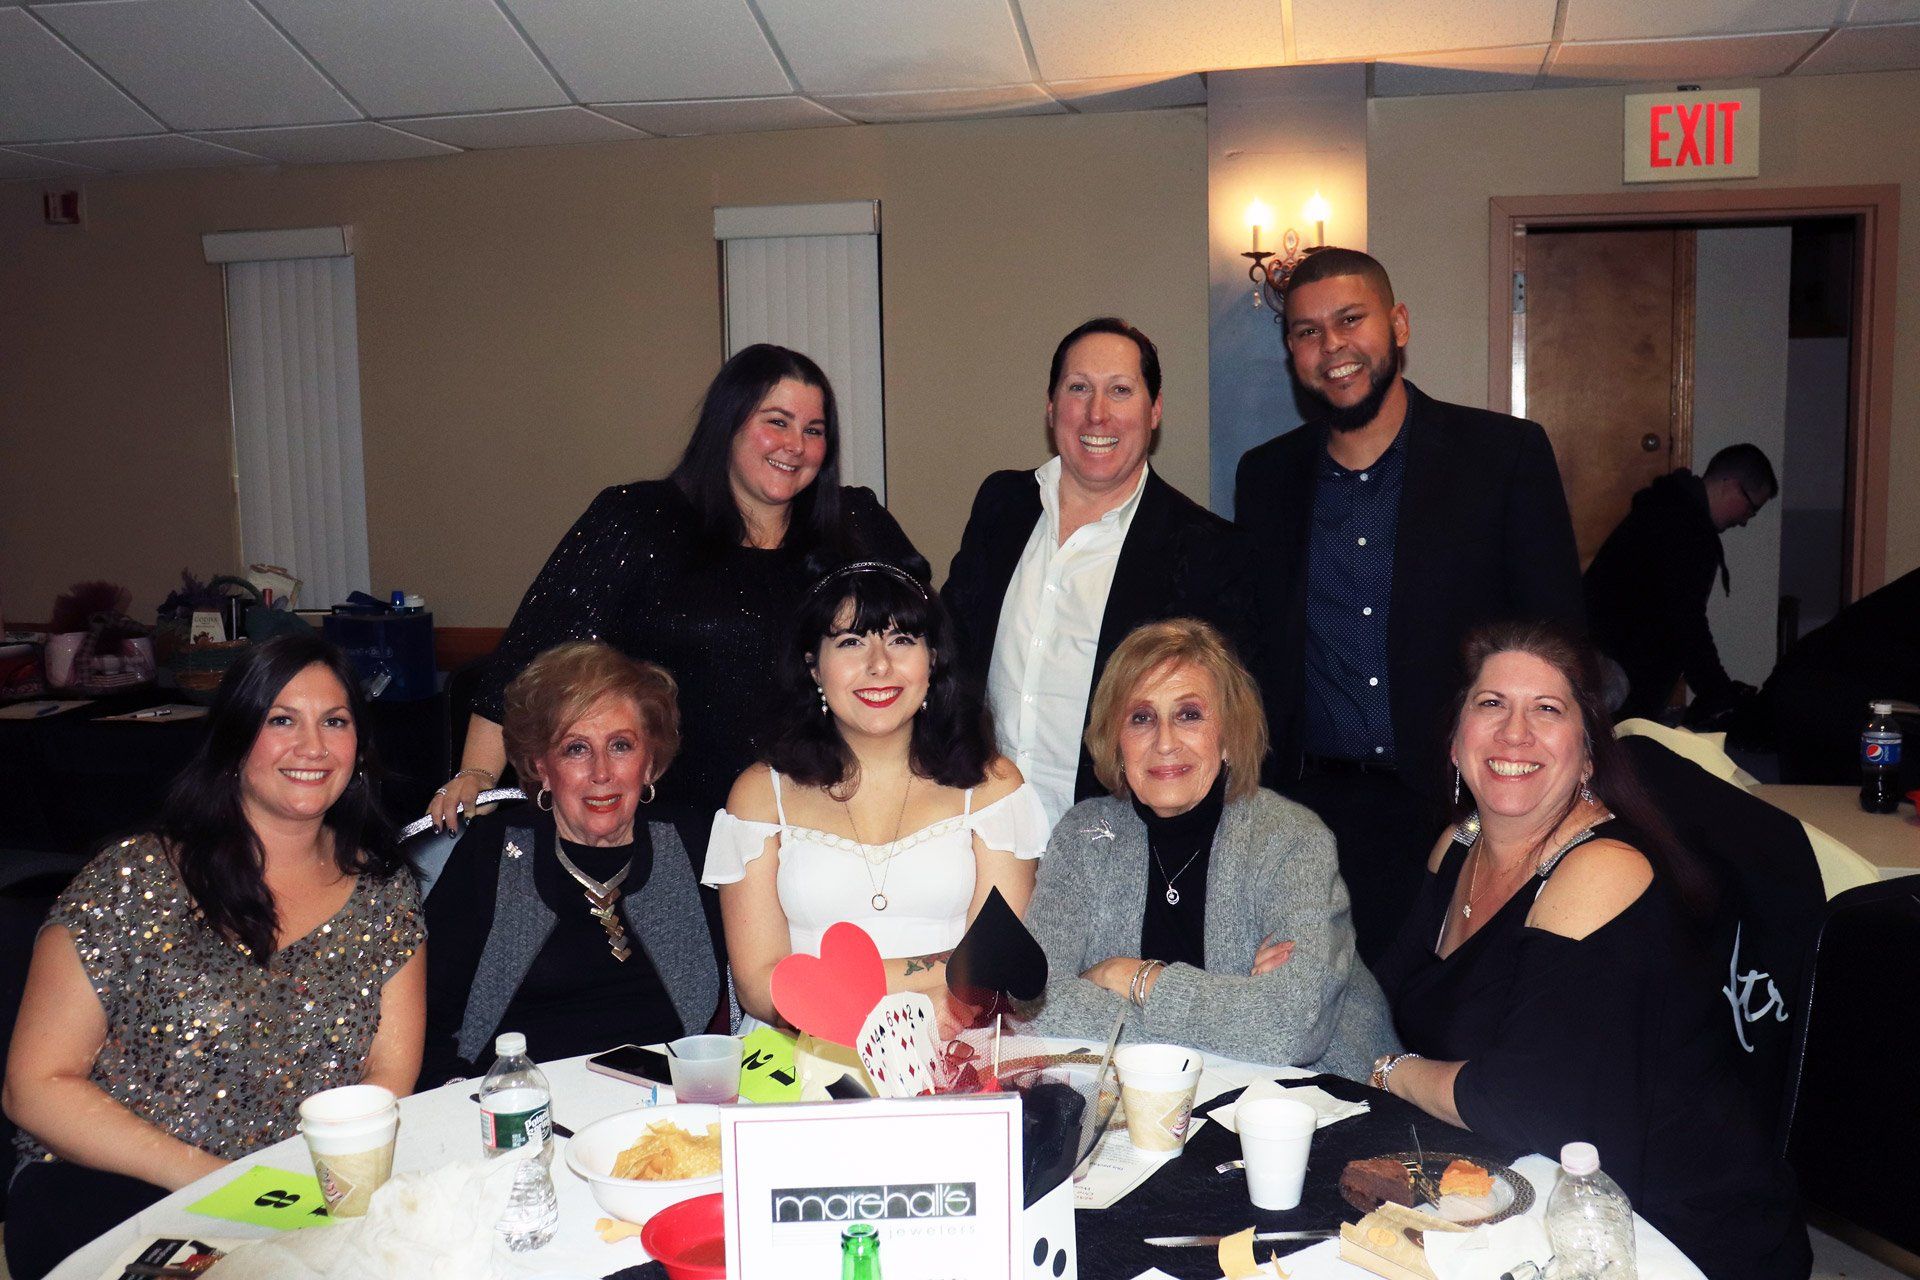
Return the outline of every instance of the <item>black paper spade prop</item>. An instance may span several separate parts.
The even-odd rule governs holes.
[[[948,985],[958,994],[976,993],[1005,996],[1022,1001],[1036,999],[1045,989],[1048,971],[1045,953],[996,887],[991,893],[948,960]],[[988,998],[988,1006],[998,1003]]]

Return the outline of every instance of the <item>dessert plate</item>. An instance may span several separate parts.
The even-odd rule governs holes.
[[[1423,1157],[1415,1152],[1387,1153],[1386,1158],[1423,1172],[1425,1178],[1415,1177],[1416,1209],[1423,1206],[1438,1216],[1461,1226],[1472,1227],[1502,1221],[1525,1212],[1534,1204],[1535,1192],[1531,1183],[1507,1165],[1485,1159],[1444,1152],[1426,1152]],[[1492,1180],[1492,1190],[1487,1196],[1473,1197],[1452,1195],[1429,1199],[1421,1189],[1422,1185],[1436,1188],[1448,1164],[1457,1159],[1469,1160],[1487,1170]],[[1379,1208],[1378,1203],[1359,1204],[1353,1195],[1343,1188],[1342,1194],[1353,1207],[1364,1213]]]

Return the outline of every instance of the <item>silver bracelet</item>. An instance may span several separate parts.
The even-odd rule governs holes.
[[[1130,986],[1128,999],[1134,1006],[1143,1008],[1148,994],[1146,980],[1155,970],[1166,968],[1165,963],[1156,959],[1143,960],[1133,977]]]

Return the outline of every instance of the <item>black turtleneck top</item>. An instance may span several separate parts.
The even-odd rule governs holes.
[[[1134,798],[1133,809],[1146,826],[1150,851],[1146,901],[1141,933],[1141,958],[1206,968],[1204,931],[1207,882],[1211,848],[1223,809],[1226,773],[1223,768],[1207,795],[1189,811],[1170,817],[1161,817]],[[1168,902],[1169,888],[1179,901]]]

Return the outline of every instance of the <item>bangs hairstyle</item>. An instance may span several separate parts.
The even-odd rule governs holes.
[[[1388,307],[1394,306],[1395,298],[1390,279],[1383,265],[1369,254],[1356,250],[1334,246],[1309,250],[1289,276],[1287,284],[1288,290],[1304,285],[1342,276],[1358,276],[1366,280],[1380,295]]]
[[[774,734],[762,758],[772,768],[806,786],[834,787],[849,779],[855,762],[832,716],[820,710],[820,692],[813,675],[821,645],[830,635],[883,633],[890,629],[919,638],[929,646],[931,665],[926,707],[913,716],[908,762],[913,774],[948,787],[964,788],[982,784],[996,752],[983,701],[961,675],[952,625],[937,595],[926,588],[924,576],[894,565],[834,570],[817,582],[799,605],[778,670],[778,702],[771,719]],[[850,610],[846,626],[837,623]]]
[[[1228,775],[1226,801],[1249,799],[1259,788],[1260,769],[1268,748],[1268,728],[1258,687],[1222,634],[1207,622],[1190,617],[1144,624],[1131,632],[1111,654],[1093,695],[1085,741],[1098,780],[1117,798],[1131,798],[1119,747],[1123,721],[1142,683],[1167,667],[1193,667],[1211,674],[1217,692],[1222,744]]]
[[[840,476],[838,465],[839,427],[836,398],[827,376],[812,359],[794,350],[761,342],[742,349],[725,362],[707,389],[687,449],[669,477],[695,510],[702,535],[711,543],[729,547],[743,544],[747,532],[732,489],[730,465],[733,440],[777,383],[790,378],[823,393],[826,453],[814,482],[792,500],[788,543],[808,547],[836,545],[841,523]]]
[[[654,664],[632,659],[602,641],[573,641],[554,646],[536,657],[505,689],[502,731],[507,753],[521,779],[537,782],[532,763],[557,745],[569,729],[606,697],[626,698],[637,707],[649,754],[650,781],[657,781],[676,756],[681,741],[676,682],[666,670]]]
[[[392,826],[379,804],[380,773],[358,676],[339,649],[311,629],[301,629],[249,647],[226,671],[209,710],[207,737],[169,789],[158,830],[171,853],[183,882],[212,928],[245,948],[251,960],[265,967],[273,955],[280,920],[264,878],[265,850],[245,815],[241,775],[268,716],[292,679],[318,665],[341,683],[356,736],[356,759],[342,763],[352,771],[346,788],[321,819],[333,837],[333,861],[343,875],[371,874],[384,880],[404,865]]]
[[[1711,911],[1718,893],[1712,874],[1674,833],[1640,779],[1630,757],[1615,738],[1603,697],[1598,656],[1591,646],[1560,624],[1546,620],[1512,620],[1483,624],[1470,631],[1462,644],[1461,659],[1466,678],[1451,704],[1449,742],[1457,740],[1465,710],[1490,659],[1502,653],[1524,653],[1554,668],[1567,682],[1582,725],[1591,773],[1587,786],[1612,813],[1638,830],[1643,840],[1640,850],[1690,913],[1701,918]],[[1464,787],[1454,805],[1454,821],[1464,820],[1474,809],[1474,796]],[[1580,798],[1576,790],[1554,822],[1555,829],[1571,815]]]

